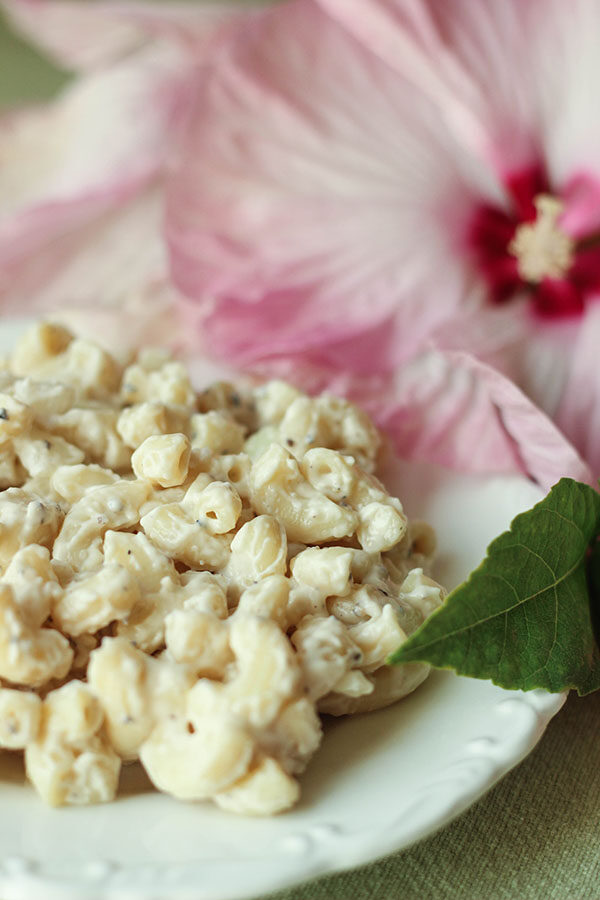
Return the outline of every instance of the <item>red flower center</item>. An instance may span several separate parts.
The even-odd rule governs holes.
[[[527,292],[530,296],[534,310],[543,317],[560,317],[580,315],[591,295],[600,293],[600,235],[590,235],[576,241],[560,228],[562,203],[550,186],[544,169],[540,166],[533,166],[506,177],[505,186],[512,205],[509,211],[483,204],[476,211],[468,231],[468,241],[480,270],[488,283],[492,302],[504,303],[518,293]]]

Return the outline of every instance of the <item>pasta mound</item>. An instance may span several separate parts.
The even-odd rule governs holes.
[[[427,665],[386,666],[386,659],[443,600],[443,589],[426,574],[436,542],[428,525],[408,521],[400,504],[373,475],[381,437],[366,415],[345,400],[327,395],[311,398],[283,381],[239,388],[223,381],[197,393],[182,364],[157,349],[143,349],[125,368],[102,349],[56,325],[41,322],[24,335],[0,373],[0,748],[24,751],[26,774],[46,803],[54,805],[106,802],[115,797],[122,762],[140,760],[157,789],[186,800],[211,800],[225,809],[244,814],[273,814],[291,807],[299,796],[298,779],[323,737],[319,713],[341,715],[368,711],[389,704],[413,690],[428,674]]]

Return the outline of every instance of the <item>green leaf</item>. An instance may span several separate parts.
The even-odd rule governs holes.
[[[597,599],[600,594],[600,547],[595,541],[600,529],[600,495],[586,485],[564,477],[539,504],[514,519],[509,530],[498,537],[489,545],[486,558],[464,583],[452,592],[444,604],[389,658],[391,663],[428,662],[437,668],[451,668],[460,674],[492,681],[505,688],[526,690],[542,688],[555,692],[574,687],[581,696],[600,688],[600,654],[594,630],[594,621],[598,607],[591,608],[590,593]],[[588,589],[588,559],[590,563]]]

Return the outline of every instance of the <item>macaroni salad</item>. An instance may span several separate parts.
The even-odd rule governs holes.
[[[407,521],[401,505],[373,475],[381,437],[365,413],[334,395],[311,398],[283,381],[242,388],[223,382],[197,393],[182,364],[160,350],[144,349],[125,367],[100,348],[55,324],[41,323],[29,330],[0,367],[0,749],[23,751],[27,776],[47,804],[94,804],[115,798],[122,764],[139,759],[157,789],[187,800],[210,799],[226,810],[247,814],[273,814],[291,807],[299,796],[298,779],[323,737],[320,713],[341,715],[368,711],[389,704],[413,690],[428,674],[427,665],[386,666],[386,659],[443,600],[443,589],[426,574],[436,542],[429,526]]]

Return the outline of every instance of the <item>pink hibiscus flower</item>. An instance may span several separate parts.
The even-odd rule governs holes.
[[[5,312],[57,314],[89,333],[110,334],[111,342],[171,341],[195,355],[219,350],[233,363],[284,375],[313,389],[332,388],[355,396],[390,433],[402,453],[477,471],[526,472],[547,488],[563,474],[589,478],[588,468],[556,428],[506,377],[458,350],[475,346],[486,361],[501,361],[522,330],[512,311],[485,305],[480,280],[457,260],[457,248],[470,232],[473,252],[477,239],[474,210],[503,198],[485,164],[474,162],[447,126],[440,127],[438,107],[423,90],[397,86],[398,74],[317,3],[297,2],[267,11],[217,6],[113,2],[79,5],[43,0],[4,0],[19,25],[79,76],[50,106],[6,115],[0,124],[0,301]],[[163,230],[163,211],[172,171],[170,235],[177,284],[198,300],[188,308],[199,329],[182,329],[173,309],[179,293],[170,279]],[[421,71],[414,38],[407,34],[417,76]],[[189,123],[189,142],[178,150]]]
[[[408,420],[395,386],[400,373],[413,372],[416,386],[431,354],[464,366],[447,352],[470,350],[511,377],[550,414],[600,473],[600,370],[595,357],[600,331],[600,150],[600,125],[596,97],[600,5],[594,0],[540,0],[452,0],[294,0],[258,14],[228,40],[202,78],[169,198],[168,234],[175,283],[193,302],[187,307],[216,350],[264,370],[309,364],[323,383],[344,371],[350,379],[346,389],[370,395],[363,401],[388,423]],[[429,452],[446,462],[462,454],[446,446],[442,429]],[[448,399],[449,387],[442,378],[437,387],[445,409],[458,409]],[[497,415],[498,404],[488,396],[485,416]],[[476,431],[470,430],[470,445],[478,445]]]

